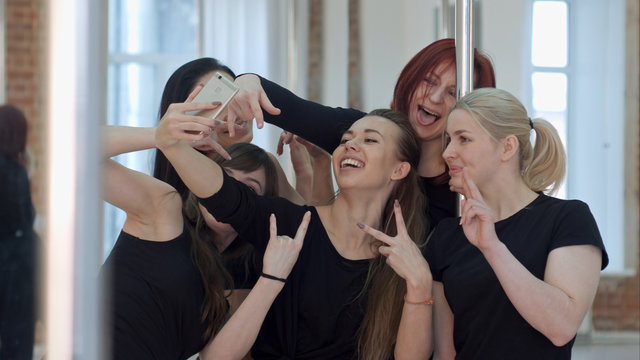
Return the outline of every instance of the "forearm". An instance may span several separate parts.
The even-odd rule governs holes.
[[[399,327],[397,337],[394,353],[396,359],[428,359],[433,350],[432,322],[433,308],[432,304],[414,304],[405,302]],[[425,287],[415,288],[408,284],[406,299],[411,302],[420,302],[424,300],[432,299],[431,291]]]
[[[265,121],[306,139],[330,153],[338,146],[343,132],[349,128],[351,124],[366,114],[358,110],[345,108],[333,108],[300,98],[288,90],[275,83],[260,77],[261,84],[267,96],[274,105],[283,111],[278,115],[271,115],[263,111]]]
[[[180,141],[174,145],[159,148],[167,158],[190,191],[200,198],[207,198],[218,192],[222,186],[223,176],[221,167],[216,163],[190,146],[185,141]]]
[[[260,277],[256,284],[242,304],[211,342],[200,352],[200,356],[203,360],[214,359],[238,359],[243,357],[250,349],[256,339],[265,317],[271,305],[285,284],[280,283],[280,282]]]
[[[109,126],[105,126],[101,129],[103,130],[104,152],[104,158],[110,158],[117,155],[130,152],[148,149],[155,147],[155,128],[141,127]]]
[[[332,171],[331,156],[327,154],[321,154],[323,155],[313,157],[313,173],[312,204],[324,205],[330,202],[335,197],[335,191],[333,185],[333,178]]]
[[[545,270],[545,281],[536,277],[516,259],[501,241],[493,246],[482,251],[485,257],[494,271],[501,285],[509,299],[522,317],[533,327],[544,335],[557,346],[562,346],[573,338],[595,294],[599,273],[599,268],[594,268],[583,262],[573,263],[560,271],[549,276]],[[574,283],[572,287],[566,286],[565,290],[551,283],[562,284],[563,282]],[[550,260],[546,260],[548,268]]]

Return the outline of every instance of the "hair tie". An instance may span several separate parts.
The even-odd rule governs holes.
[[[534,127],[533,122],[531,118],[529,117],[528,119],[530,126],[530,127],[533,131]]]

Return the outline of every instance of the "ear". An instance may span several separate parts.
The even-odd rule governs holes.
[[[517,154],[519,149],[519,141],[515,135],[509,135],[502,140],[503,146],[503,150],[501,158],[502,162],[507,162]]]
[[[396,167],[393,172],[391,176],[391,180],[400,180],[406,177],[410,171],[411,167],[411,165],[407,162],[400,162]]]

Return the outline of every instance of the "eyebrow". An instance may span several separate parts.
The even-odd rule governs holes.
[[[453,136],[454,135],[459,135],[463,133],[469,132],[470,131],[463,129],[459,129],[461,130],[457,130],[453,132]],[[451,136],[452,134],[448,134],[450,133],[446,131],[444,133],[448,136],[452,137]]]
[[[380,131],[373,129],[364,129],[364,133],[376,133],[380,135],[382,137],[384,137]],[[348,130],[344,132],[343,135],[351,135],[354,133],[353,130]]]

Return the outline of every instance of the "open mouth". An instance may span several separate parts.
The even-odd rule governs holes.
[[[438,120],[439,120],[441,116],[422,107],[419,107],[417,119],[420,125],[430,125],[434,123]]]
[[[349,158],[342,160],[342,162],[340,164],[340,168],[362,168],[364,165],[364,163],[358,160],[357,160]]]

